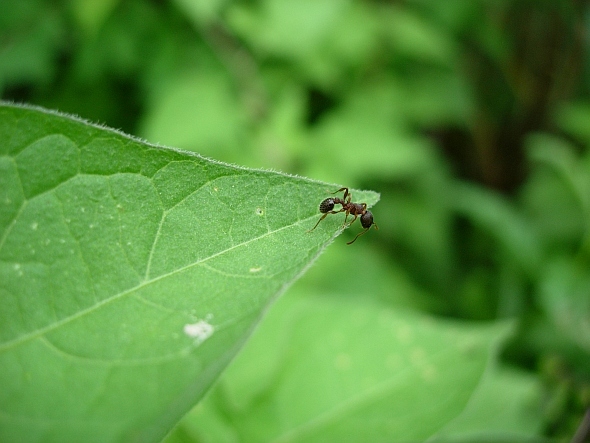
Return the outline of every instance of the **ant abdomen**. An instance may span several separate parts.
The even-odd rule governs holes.
[[[319,206],[319,209],[321,213],[328,213],[328,212],[333,210],[334,209],[335,203],[334,198],[327,198],[321,202]]]
[[[369,228],[373,225],[373,215],[370,210],[369,212],[368,210],[363,214],[362,214],[360,218],[361,224],[364,228],[368,229]]]

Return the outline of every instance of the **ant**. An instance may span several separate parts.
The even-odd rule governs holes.
[[[378,226],[373,221],[373,214],[367,208],[367,203],[355,203],[351,202],[352,196],[348,188],[344,187],[333,193],[334,194],[344,191],[343,198],[333,197],[326,198],[320,203],[319,208],[320,212],[324,214],[309,232],[313,231],[318,226],[320,222],[330,214],[336,214],[344,211],[346,215],[343,226],[345,226],[349,215],[353,215],[354,217],[348,225],[349,227],[360,215],[360,221],[362,226],[365,230],[357,234],[353,241],[347,242],[347,246],[355,242],[358,237],[362,235],[368,231],[373,224],[377,230]],[[333,211],[335,204],[339,204],[343,207],[337,211]]]

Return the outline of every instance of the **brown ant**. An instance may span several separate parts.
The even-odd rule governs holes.
[[[361,235],[367,232],[373,224],[377,230],[378,226],[373,221],[373,216],[371,211],[367,210],[367,203],[355,203],[351,202],[352,196],[348,188],[344,187],[333,193],[334,194],[344,191],[343,198],[333,197],[327,198],[322,201],[319,206],[320,212],[324,214],[309,232],[313,231],[318,226],[320,222],[330,214],[336,214],[342,212],[346,214],[343,227],[345,225],[349,215],[353,215],[354,217],[348,225],[349,227],[360,215],[360,221],[362,226],[365,230],[357,234],[353,240],[346,243],[349,245],[353,243]],[[343,207],[337,211],[333,211],[335,204],[339,204]]]

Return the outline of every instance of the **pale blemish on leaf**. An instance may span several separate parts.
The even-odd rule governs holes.
[[[423,348],[417,347],[412,350],[410,355],[410,359],[412,363],[416,366],[421,366],[426,363],[426,354]]]
[[[400,343],[406,344],[410,342],[412,338],[412,334],[411,329],[408,325],[400,325],[397,329],[397,339],[398,339]]]
[[[352,363],[350,354],[345,353],[341,353],[336,356],[335,361],[335,365],[336,369],[341,370],[347,370],[351,368],[351,363]]]
[[[421,371],[421,375],[424,381],[429,382],[430,382],[434,381],[437,377],[437,371],[435,367],[429,364],[428,363]]]
[[[262,269],[262,267],[253,267],[249,269],[249,272],[252,273],[256,273],[261,271]]]
[[[195,344],[198,345],[206,340],[213,334],[214,330],[214,326],[204,320],[200,320],[195,323],[189,324],[185,324],[183,330],[185,334],[189,337],[193,339]]]

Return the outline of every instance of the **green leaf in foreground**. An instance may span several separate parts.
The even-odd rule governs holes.
[[[204,401],[197,406],[168,438],[165,443],[294,442],[417,442],[431,440],[439,442],[460,441],[523,441],[536,435],[541,415],[532,408],[538,391],[530,375],[510,376],[496,369],[495,359],[499,346],[512,330],[509,323],[481,324],[435,319],[404,309],[397,309],[364,299],[362,303],[350,297],[292,292],[275,304],[263,323]]]
[[[318,219],[317,205],[334,186],[268,171],[249,170],[215,162],[188,153],[156,147],[106,129],[48,111],[1,104],[0,115],[0,441],[158,441],[199,400],[242,345],[268,304],[291,284],[339,232],[342,217],[329,217],[312,233],[306,232]],[[354,194],[373,205],[379,198],[375,193]]]

